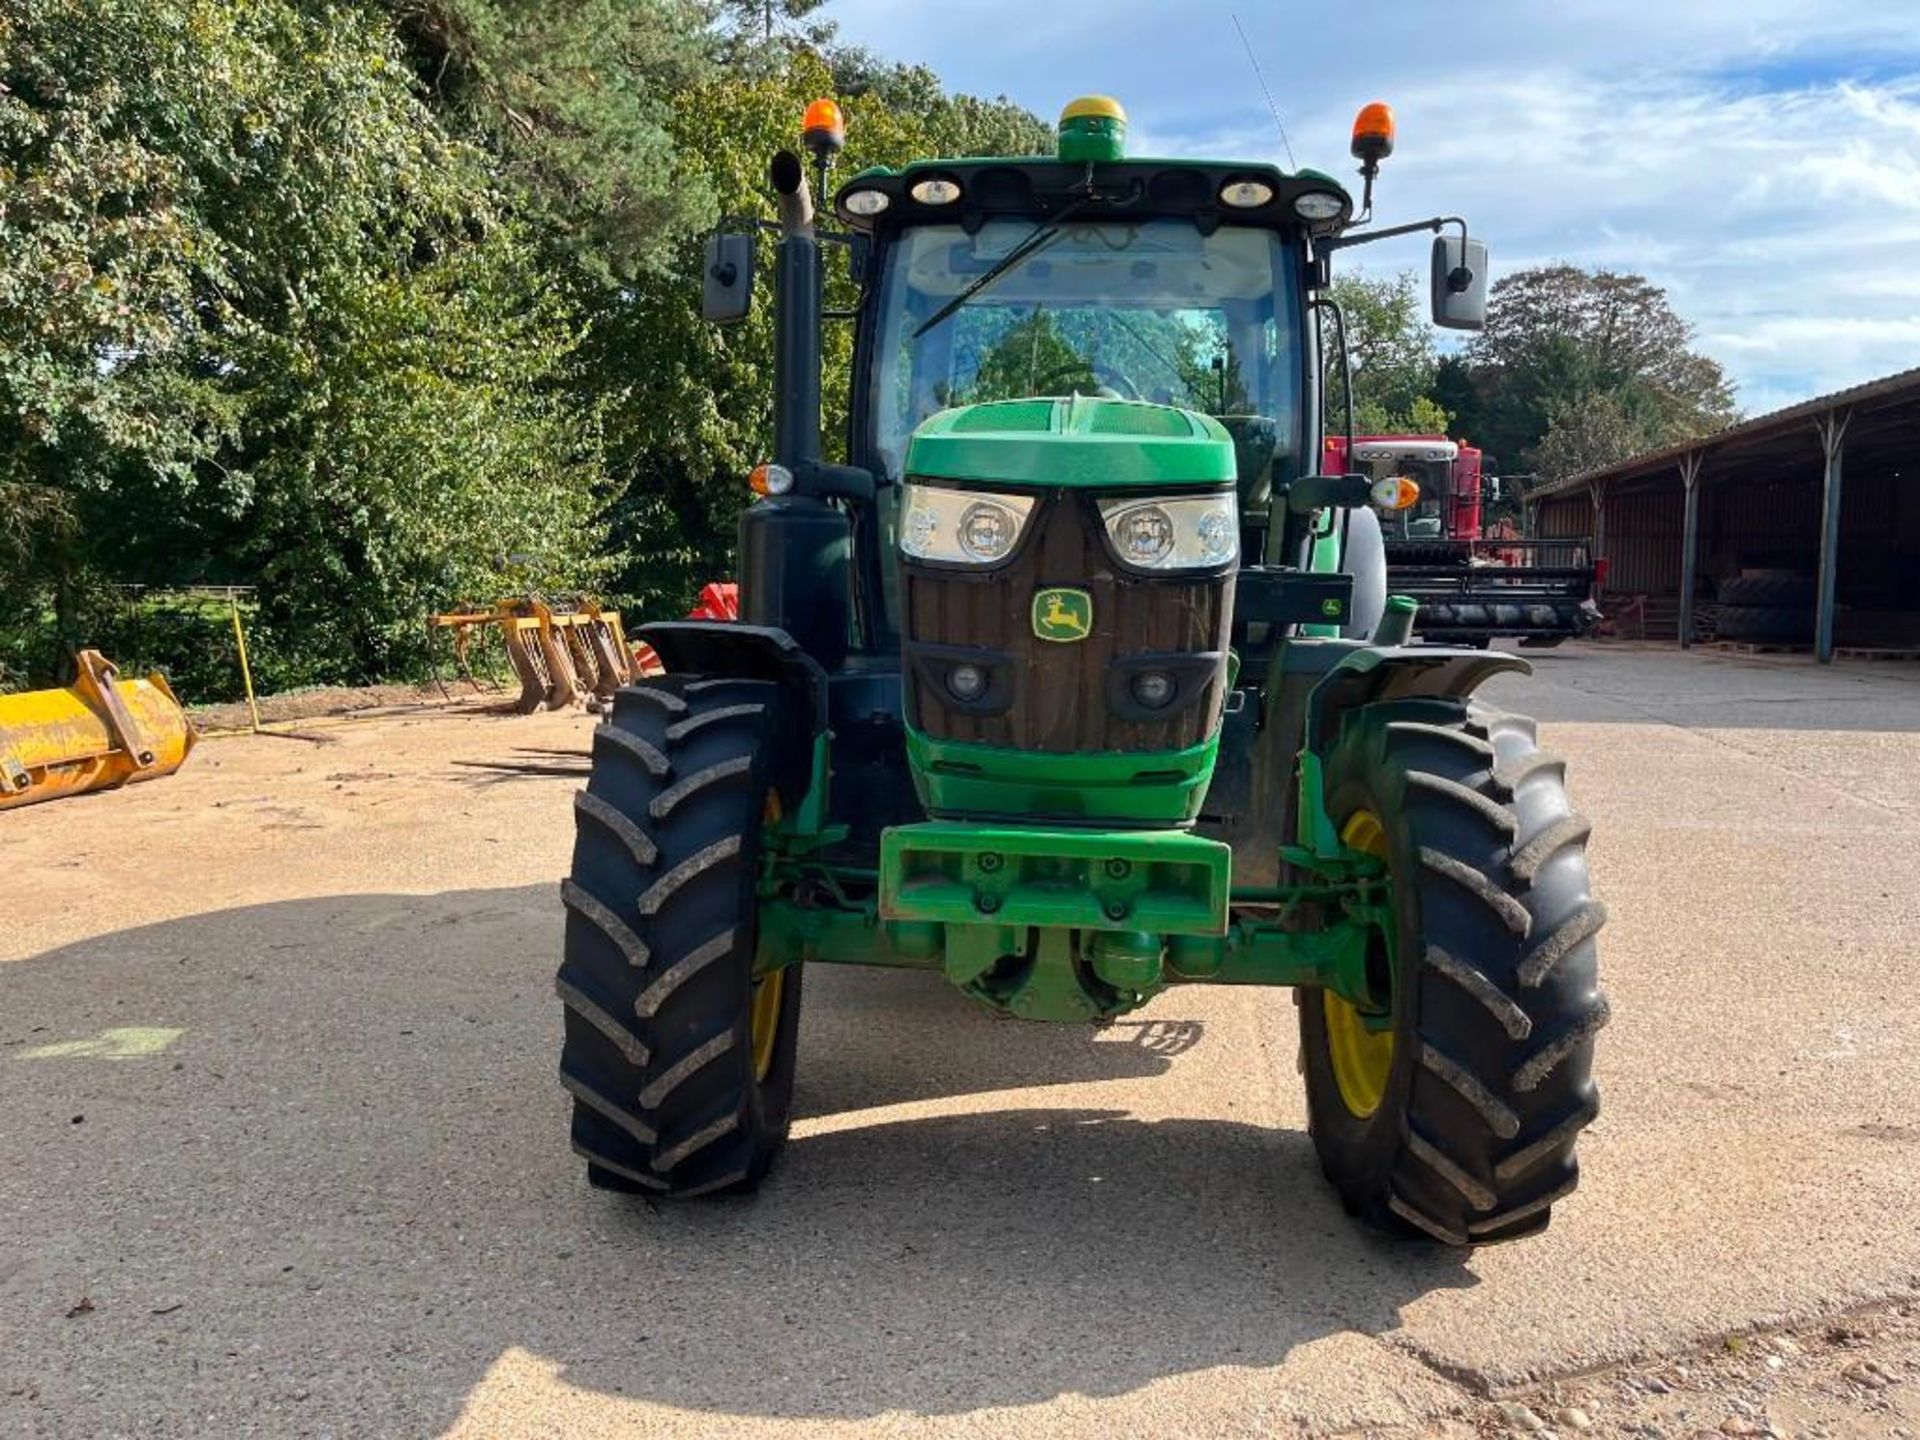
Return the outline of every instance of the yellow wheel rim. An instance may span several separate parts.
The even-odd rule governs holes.
[[[1383,1101],[1392,1065],[1394,1048],[1391,1030],[1369,1030],[1358,1008],[1330,990],[1321,991],[1329,1058],[1336,1085],[1345,1106],[1357,1118],[1366,1119],[1376,1112]],[[1361,809],[1348,818],[1341,832],[1341,840],[1350,848],[1384,858],[1388,853],[1384,826],[1373,812]]]
[[[784,985],[784,971],[775,971],[754,981],[751,1004],[751,1038],[756,1081],[764,1083],[771,1072],[776,1044]]]
[[[753,980],[750,1005],[750,1034],[756,1083],[764,1083],[771,1072],[776,1045],[784,984],[784,970],[777,970]],[[776,823],[782,816],[782,807],[777,791],[769,790],[763,808],[763,821],[768,824]]]

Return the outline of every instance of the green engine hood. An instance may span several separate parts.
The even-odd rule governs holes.
[[[905,470],[908,476],[1030,486],[1101,487],[1226,485],[1235,482],[1235,453],[1230,434],[1213,418],[1167,405],[1077,396],[990,402],[941,411],[921,424],[911,438]]]

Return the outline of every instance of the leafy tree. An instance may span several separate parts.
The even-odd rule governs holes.
[[[659,614],[683,606],[703,581],[730,573],[734,535],[748,471],[767,456],[771,444],[772,306],[763,302],[743,323],[719,328],[704,323],[697,312],[704,252],[699,236],[680,241],[670,267],[596,301],[584,342],[583,363],[603,396],[609,468],[623,495],[612,515],[614,535],[628,553],[615,589],[640,612]],[[802,48],[763,70],[727,75],[681,93],[675,108],[675,138],[682,152],[700,156],[707,182],[727,213],[771,215],[765,168],[775,150],[793,147],[806,103],[836,90],[830,59]],[[977,153],[1034,153],[1050,134],[1038,119],[1007,106],[988,124],[972,105],[940,103],[923,94],[911,106],[893,103],[896,92],[879,87],[841,95],[848,138],[837,174],[935,156]],[[829,326],[823,348],[823,434],[828,454],[838,454],[848,411],[852,336],[847,326]],[[849,304],[853,289],[830,260],[829,304]],[[763,281],[770,273],[773,245],[759,246]]]
[[[273,0],[19,0],[0,19],[0,198],[8,241],[0,260],[0,479],[60,522],[35,527],[22,565],[0,576],[7,614],[55,613],[51,629],[4,642],[15,663],[45,672],[61,647],[112,638],[80,623],[104,581],[261,583],[265,599],[267,680],[372,678],[416,659],[423,610],[505,581],[498,554],[529,550],[568,558],[541,577],[551,584],[590,575],[605,487],[593,408],[555,400],[577,342],[571,316],[549,298],[518,220],[498,205],[486,153],[447,134],[424,110],[383,14]]]
[[[496,157],[483,184],[500,187],[512,209],[595,278],[623,277],[664,263],[678,236],[711,223],[716,212],[704,168],[677,145],[673,122],[676,95],[710,75],[715,40],[706,28],[709,11],[696,0],[428,0],[390,0],[394,28],[423,95],[447,128]],[[766,9],[785,15],[815,8],[804,0],[785,0]]]
[[[984,350],[970,386],[962,393],[946,397],[947,404],[959,405],[1045,394],[1064,393],[1072,388],[1090,394],[1096,383],[1093,371],[1078,349],[1062,337],[1052,315],[1038,307],[1024,314],[1007,309],[982,311],[982,318],[998,315],[1010,321]]]
[[[1446,433],[1450,416],[1435,400],[1436,357],[1421,290],[1410,271],[1390,277],[1340,276],[1331,286],[1331,297],[1339,303],[1347,330],[1348,353],[1353,370],[1355,431],[1364,434]],[[1335,345],[1327,346],[1326,413],[1330,427],[1344,426],[1345,388]]]
[[[1532,268],[1501,279],[1492,290],[1487,328],[1467,346],[1465,362],[1486,416],[1484,442],[1502,456],[1531,457],[1534,467],[1546,475],[1547,462],[1537,450],[1557,423],[1573,432],[1624,434],[1622,423],[1638,428],[1638,448],[1668,443],[1719,428],[1736,418],[1730,385],[1717,363],[1691,349],[1692,329],[1673,309],[1665,291],[1640,276],[1561,264]],[[1568,413],[1602,396],[1612,398],[1602,417],[1585,427]],[[1552,453],[1574,454],[1587,448],[1568,441]]]
[[[1544,480],[1558,479],[1625,460],[1655,444],[1645,418],[1634,414],[1619,394],[1600,390],[1564,406],[1551,418],[1547,431],[1533,453],[1535,466]]]

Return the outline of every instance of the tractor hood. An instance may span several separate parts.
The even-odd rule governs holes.
[[[946,410],[921,423],[910,442],[905,470],[908,476],[1024,486],[1078,487],[1231,485],[1236,477],[1234,444],[1227,430],[1211,417],[1170,406],[1095,397],[1074,396],[990,402]]]

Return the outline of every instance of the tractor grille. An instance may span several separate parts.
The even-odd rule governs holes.
[[[1049,752],[1174,750],[1198,745],[1215,730],[1223,701],[1224,662],[1189,679],[1167,718],[1129,718],[1114,700],[1116,662],[1145,653],[1169,655],[1224,654],[1227,644],[1230,575],[1204,578],[1138,578],[1119,571],[1107,554],[1095,503],[1084,493],[1065,490],[1042,498],[1014,560],[993,571],[952,570],[902,561],[906,674],[912,723],[932,738]],[[1012,685],[999,714],[980,713],[956,703],[937,679],[941,666],[926,659],[966,650],[994,656]],[[1033,632],[1031,608],[1035,592],[1055,586],[1082,589],[1091,596],[1094,627],[1086,640],[1064,643],[1039,639]]]

